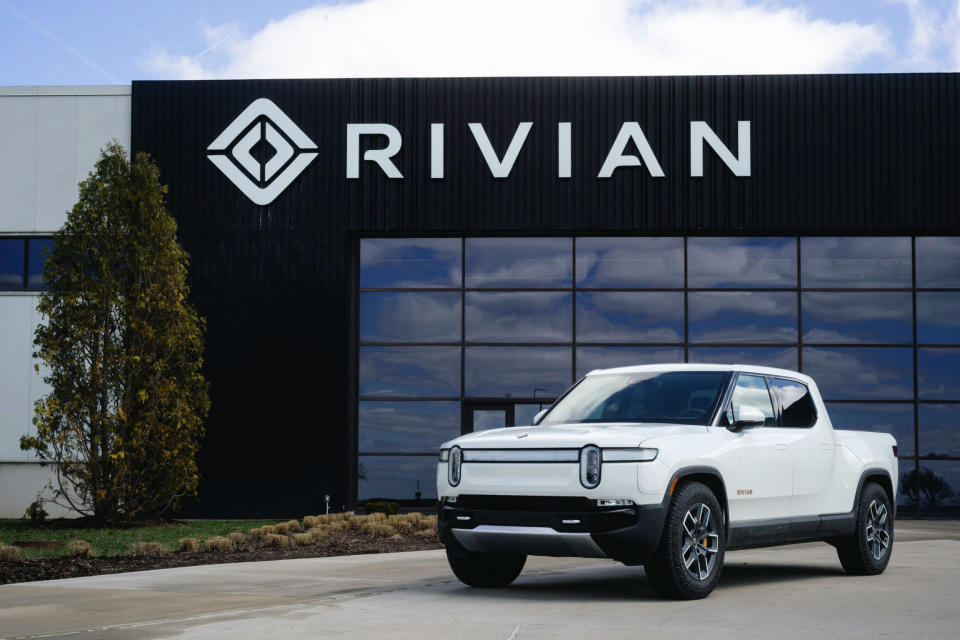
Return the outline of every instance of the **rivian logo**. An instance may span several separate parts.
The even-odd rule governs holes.
[[[208,159],[252,201],[258,205],[267,205],[276,199],[318,155],[317,145],[281,110],[270,99],[260,98],[251,103],[207,148]]]

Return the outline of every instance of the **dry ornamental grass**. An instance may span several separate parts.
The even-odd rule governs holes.
[[[314,539],[310,533],[296,533],[292,535],[294,543],[299,546],[306,546],[314,543]]]
[[[246,538],[243,533],[239,532],[232,532],[226,537],[232,542],[234,546],[238,548],[242,546],[245,542]]]
[[[179,551],[184,552],[193,552],[197,551],[199,547],[199,543],[196,538],[188,537],[184,537],[179,539],[178,543],[178,547]]]
[[[233,550],[234,544],[232,540],[223,536],[214,536],[205,541],[204,546],[204,550],[211,551],[224,552]]]
[[[70,555],[76,557],[89,557],[91,554],[91,546],[87,541],[81,540],[73,540],[68,542],[66,546]]]
[[[290,539],[287,535],[274,534],[272,533],[264,536],[263,541],[267,546],[276,547],[285,547],[289,545]]]
[[[21,551],[19,547],[14,546],[10,546],[0,543],[0,561],[14,561],[20,559]]]

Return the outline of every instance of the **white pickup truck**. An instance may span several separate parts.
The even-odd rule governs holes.
[[[706,597],[721,575],[726,550],[823,540],[836,547],[842,567],[854,574],[881,574],[892,552],[897,476],[896,441],[888,434],[834,430],[816,384],[810,377],[792,371],[755,366],[676,364],[591,371],[534,420],[535,425],[470,433],[442,445],[438,468],[439,530],[453,573],[466,584],[479,587],[507,586],[521,573],[527,555],[605,557],[631,565],[643,564],[652,587],[664,597],[689,599]]]

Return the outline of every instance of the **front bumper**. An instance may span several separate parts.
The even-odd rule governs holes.
[[[455,504],[442,503],[439,509],[438,526],[440,538],[451,553],[479,552],[555,556],[607,557],[631,565],[642,564],[656,548],[659,543],[666,512],[666,505],[659,504],[624,507],[596,507],[596,501],[585,498],[551,497],[461,495]]]

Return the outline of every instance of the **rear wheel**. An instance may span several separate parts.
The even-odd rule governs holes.
[[[508,586],[519,576],[526,561],[526,555],[489,554],[451,551],[448,547],[446,553],[449,564],[453,572],[460,581],[470,586],[483,588]]]
[[[883,572],[888,564],[892,552],[893,538],[893,512],[886,492],[879,484],[869,483],[864,486],[860,496],[855,534],[837,546],[838,556],[843,567],[849,573],[857,575],[875,575]]]
[[[690,482],[678,488],[670,505],[659,545],[651,558],[645,565],[646,573],[652,587],[663,597],[679,599],[696,599],[706,597],[715,587],[723,567],[725,543],[724,515],[718,500],[709,487],[699,482]]]

